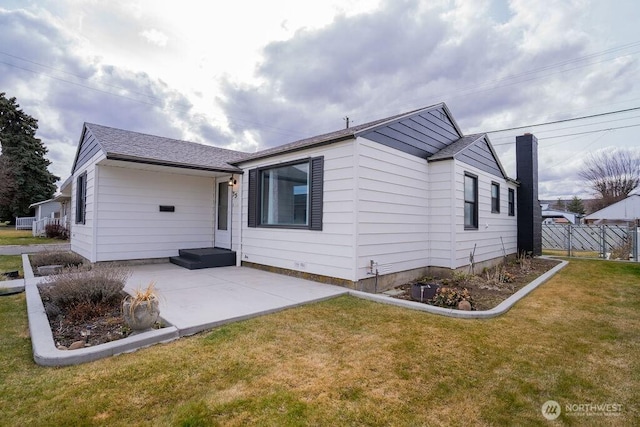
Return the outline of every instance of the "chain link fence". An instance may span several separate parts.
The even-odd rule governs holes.
[[[617,259],[639,261],[639,249],[640,227],[620,225],[602,225],[542,224],[542,250],[548,253],[568,256],[585,257],[599,257],[605,259]]]

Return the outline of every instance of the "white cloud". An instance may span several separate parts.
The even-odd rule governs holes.
[[[606,49],[631,43],[640,7],[635,0],[621,0],[613,8],[600,1],[577,0],[544,2],[491,0],[477,1],[361,0],[352,2],[275,0],[268,2],[237,0],[206,9],[199,1],[167,2],[136,0],[125,2],[87,2],[79,0],[40,1],[35,3],[11,2],[13,10],[0,10],[0,35],[4,50],[26,60],[0,55],[0,68],[0,85],[40,122],[39,135],[50,148],[56,174],[66,174],[73,159],[67,147],[75,147],[83,120],[250,151],[341,128],[345,114],[356,124],[442,101],[447,103],[464,131],[469,133],[530,124],[634,106],[640,97],[637,79],[640,69],[634,47],[607,53]],[[576,137],[548,139],[557,127],[542,127],[490,135],[509,173],[513,160],[513,137],[526,131],[539,132],[541,191],[546,199],[578,189],[574,166],[587,152],[607,146],[625,146],[635,141],[635,129]]]
[[[169,39],[167,35],[155,29],[151,29],[145,30],[139,34],[150,43],[156,45],[160,47],[165,47]]]

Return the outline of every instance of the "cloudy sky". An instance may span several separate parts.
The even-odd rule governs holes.
[[[49,148],[50,170],[64,180],[69,174],[84,121],[251,152],[342,128],[345,116],[357,124],[445,101],[464,133],[488,132],[507,128],[530,126],[489,135],[509,175],[514,177],[515,135],[530,131],[540,139],[540,199],[590,195],[576,174],[585,155],[598,150],[640,147],[640,109],[544,126],[531,125],[640,107],[640,32],[640,3],[636,0],[473,0],[353,0],[349,1],[239,0],[224,2],[149,0],[100,1],[96,0],[0,0],[0,91],[16,98],[24,111],[39,120],[38,136]]]

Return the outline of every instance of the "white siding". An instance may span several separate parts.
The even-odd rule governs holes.
[[[72,189],[72,199],[70,211],[71,237],[71,250],[86,258],[92,262],[96,261],[95,257],[94,242],[95,198],[95,189],[96,163],[105,156],[101,153],[97,153],[87,162],[73,174]],[[75,219],[76,206],[77,202],[76,196],[77,188],[77,177],[86,171],[87,173],[86,199],[85,224],[76,224]]]
[[[179,249],[213,246],[214,220],[214,178],[210,177],[170,173],[103,165],[98,165],[99,208],[97,215],[99,226],[96,231],[96,261],[103,261],[154,258],[177,256]],[[159,212],[159,205],[175,206],[175,212]]]
[[[455,180],[451,178],[455,175],[455,165],[453,160],[429,162],[429,232],[429,242],[430,266],[452,268],[454,261],[453,248],[455,244],[455,223],[456,219],[455,210]]]
[[[512,254],[517,252],[517,205],[515,216],[508,216],[508,188],[516,188],[514,184],[510,183],[503,179],[487,173],[463,163],[456,161],[455,185],[456,203],[456,217],[455,221],[456,233],[455,265],[451,266],[455,268],[468,265],[470,254],[475,248],[474,261],[481,262],[501,257],[505,254]],[[479,225],[477,230],[464,230],[464,175],[465,171],[478,176],[478,221]],[[500,213],[491,213],[491,182],[500,183]]]
[[[346,141],[303,151],[284,154],[280,156],[256,161],[243,165],[245,172],[242,178],[242,248],[241,259],[248,262],[339,278],[354,281],[353,261],[354,227],[354,141]],[[276,165],[280,163],[305,159],[324,155],[323,231],[275,228],[248,227],[248,170],[258,167]]]
[[[359,137],[358,181],[357,186],[358,201],[357,206],[358,234],[357,239],[357,279],[367,278],[371,259],[377,264],[381,274],[404,271],[429,265],[428,254],[428,187],[427,164],[425,160]]]

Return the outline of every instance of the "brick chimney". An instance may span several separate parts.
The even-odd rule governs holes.
[[[535,257],[542,254],[542,221],[541,208],[538,197],[538,148],[537,138],[529,133],[516,137],[516,157],[517,179],[520,183],[517,193],[517,224],[518,228],[517,241],[518,253],[525,252],[531,252]]]

